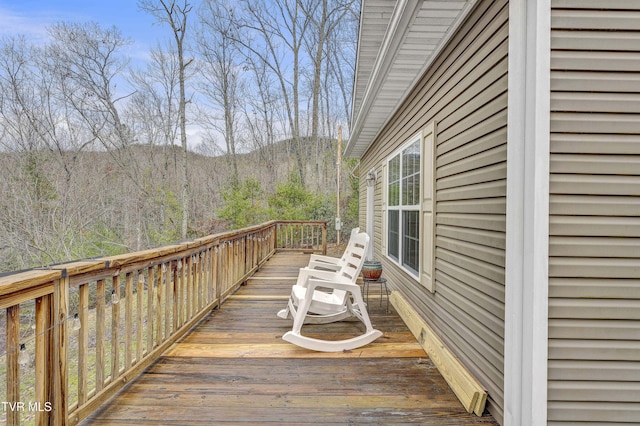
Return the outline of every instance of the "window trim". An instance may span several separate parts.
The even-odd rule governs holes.
[[[405,142],[391,154],[386,159],[384,164],[385,170],[383,191],[385,203],[383,207],[384,223],[383,238],[385,242],[384,247],[384,256],[404,271],[411,277],[419,282],[422,268],[422,233],[423,227],[422,223],[423,171],[424,140],[422,131],[420,131]],[[419,180],[420,190],[415,204],[403,206],[402,201],[403,178],[402,173],[402,153],[417,141],[420,153],[419,170]],[[418,253],[417,257],[418,263],[417,271],[403,263],[403,212],[417,212],[419,218],[418,231]],[[390,162],[397,157],[400,158],[399,191],[398,195],[399,199],[397,206],[392,206],[389,199]],[[389,254],[390,243],[389,238],[389,211],[398,211],[398,224],[399,228],[398,247],[398,258],[396,259]]]

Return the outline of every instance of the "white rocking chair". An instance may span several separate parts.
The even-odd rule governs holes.
[[[300,269],[297,283],[293,287],[287,308],[278,312],[278,317],[286,319],[291,315],[294,319],[292,330],[283,335],[283,340],[311,350],[327,352],[335,352],[357,348],[370,343],[382,335],[380,331],[373,328],[364,303],[359,286],[356,281],[364,262],[364,257],[369,241],[369,236],[365,233],[359,233],[351,238],[350,244],[346,251],[346,263],[337,271],[316,270],[306,267]],[[304,336],[300,333],[304,323],[322,324],[342,320],[352,316],[358,318],[366,327],[365,333],[353,338],[334,341],[328,341]]]

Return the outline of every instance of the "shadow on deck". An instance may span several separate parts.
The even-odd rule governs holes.
[[[498,425],[491,416],[480,418],[466,412],[435,367],[395,312],[388,314],[378,307],[377,299],[371,299],[371,318],[375,327],[384,332],[384,336],[368,346],[343,353],[319,353],[296,347],[282,340],[281,336],[291,328],[291,322],[276,318],[276,312],[285,305],[289,291],[297,276],[297,269],[307,263],[308,255],[278,254],[270,260],[234,295],[196,327],[180,342],[174,345],[153,365],[100,409],[85,420],[83,424],[152,425],[178,425],[234,423],[263,424],[388,424],[411,423],[426,425]],[[303,332],[318,336],[331,334],[330,338],[359,334],[363,326],[358,322],[344,322],[329,325],[304,327]]]

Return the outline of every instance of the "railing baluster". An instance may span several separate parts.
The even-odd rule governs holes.
[[[213,248],[209,247],[205,252],[205,258],[204,256],[205,262],[204,264],[205,268],[205,282],[203,287],[204,295],[204,306],[208,305],[212,300],[211,286],[212,282],[212,262]]]
[[[200,291],[200,304],[199,311],[207,305],[207,261],[206,250],[201,252],[200,257]]]
[[[120,365],[119,337],[120,319],[120,303],[112,303],[111,306],[112,323],[111,336],[111,375],[110,382],[115,381],[119,375],[120,369],[119,365]],[[120,275],[116,275],[112,277],[112,293],[119,301],[120,297]]]
[[[80,322],[80,328],[78,331],[78,405],[84,404],[87,399],[88,387],[87,389],[88,369],[87,363],[88,361],[88,344],[89,326],[88,322],[89,286],[88,284],[82,284],[79,288],[79,305],[77,314]]]
[[[172,310],[173,301],[172,297],[173,291],[173,287],[175,284],[173,280],[173,275],[171,272],[171,263],[165,263],[164,266],[166,270],[165,277],[166,275],[165,296],[165,340],[168,339],[171,334],[172,321],[172,317],[173,309]]]
[[[105,350],[104,346],[105,340],[105,307],[106,303],[105,294],[105,280],[98,280],[96,286],[96,394],[103,389],[105,382],[105,362],[104,358],[105,354]]]
[[[200,256],[199,252],[194,255],[194,300],[195,305],[194,308],[194,312],[200,311],[201,306],[201,281],[202,283],[201,277],[202,265]]]
[[[255,269],[257,265],[254,258],[255,254],[255,248],[254,241],[252,236],[248,236],[246,240],[246,254],[248,261],[248,268],[249,270],[253,270]]]
[[[156,298],[157,302],[156,307],[156,335],[155,346],[161,345],[162,340],[162,333],[163,329],[162,325],[163,315],[163,305],[164,283],[164,274],[161,265],[156,265],[157,273],[157,277]]]
[[[180,324],[180,301],[181,303],[179,288],[179,277],[177,265],[177,262],[172,262],[171,266],[173,277],[173,285],[172,289],[173,293],[172,297],[173,301],[172,308],[173,308],[172,329],[172,334],[176,332]]]
[[[309,245],[309,240],[310,230],[308,226],[303,224],[301,232],[302,232],[301,241],[301,247],[307,249],[312,248],[312,244],[310,248]]]
[[[54,320],[53,329],[52,348],[53,348],[50,360],[52,368],[52,387],[51,391],[52,403],[52,424],[65,424],[67,420],[68,406],[68,371],[67,367],[68,363],[68,348],[67,321],[69,317],[68,307],[69,295],[69,276],[58,280],[54,283],[53,304],[53,316]]]
[[[253,268],[257,266],[256,247],[256,242],[255,235],[251,233],[249,247],[250,247],[251,259],[251,267]]]
[[[36,385],[35,394],[36,400],[41,406],[46,408],[45,403],[50,402],[49,389],[50,370],[48,362],[50,355],[50,341],[51,335],[49,331],[51,324],[51,295],[46,295],[36,299],[35,309],[36,309],[35,329],[36,337],[35,344],[36,348],[35,353],[35,369]],[[43,426],[48,424],[47,418],[48,416],[47,412],[39,410],[36,414],[36,426]]]
[[[6,309],[6,345],[7,349],[6,358],[6,400],[10,403],[16,403],[20,401],[20,375],[18,359],[21,350],[20,339],[20,305],[14,305]],[[20,411],[10,409],[6,411],[7,425],[19,425],[20,421]]]
[[[184,277],[185,263],[185,258],[180,258],[177,265],[178,271],[178,290],[179,310],[178,308],[179,316],[179,326],[182,326],[186,321],[185,316],[186,318],[185,311],[186,307],[185,303],[186,293]]]
[[[155,276],[154,271],[156,270],[152,267],[148,267],[147,292],[147,346],[146,348],[147,354],[151,353],[154,347],[154,342],[153,338],[154,330],[154,296]]]
[[[192,268],[193,270],[193,262],[192,257],[193,256],[189,255],[186,260],[186,272],[185,270],[186,276],[186,318],[190,318],[192,313],[193,277]]]
[[[234,284],[244,276],[246,268],[245,266],[246,264],[244,258],[245,253],[244,248],[244,243],[242,238],[240,238],[236,240],[237,242],[236,260],[237,268],[237,273],[236,280],[234,280]]]
[[[238,279],[241,275],[239,270],[240,266],[240,263],[238,259],[239,257],[239,239],[238,241],[237,239],[233,241],[233,268],[234,274],[232,279],[232,283],[236,283]]]
[[[248,272],[252,267],[250,248],[250,244],[248,244],[248,237],[245,235],[242,240],[243,242],[243,248],[244,256],[243,254],[244,262],[244,274],[246,275]]]
[[[180,277],[181,283],[181,326],[187,322],[189,308],[188,307],[189,294],[188,289],[188,279],[187,275],[188,271],[188,258],[184,257],[182,260],[181,279]]]
[[[205,306],[206,296],[205,292],[206,284],[206,259],[205,252],[203,251],[198,254],[198,265],[199,265],[198,269],[199,273],[198,286],[199,291],[198,292],[199,299],[198,312]]]
[[[132,336],[133,324],[133,272],[127,272],[125,280],[125,292],[126,296],[125,303],[125,344],[124,365],[126,371],[132,364],[133,348]]]
[[[137,281],[136,296],[137,296],[136,307],[136,363],[139,363],[141,361],[143,354],[143,308],[144,278],[143,271],[139,270],[137,274]]]
[[[225,269],[227,269],[227,277],[224,290],[227,292],[234,280],[234,273],[233,250],[233,242],[229,241],[227,252],[226,260]]]
[[[194,258],[193,277],[194,298],[193,303],[194,301],[193,313],[198,312],[200,308],[200,297],[201,299],[200,290],[200,277],[201,265],[199,255],[197,252],[193,257]]]
[[[229,283],[232,282],[232,272],[233,274],[232,265],[232,245],[227,241],[225,248],[224,260],[222,266],[224,273],[225,279],[224,277],[223,297],[229,287]]]
[[[219,309],[221,305],[221,284],[220,261],[222,253],[221,252],[221,246],[219,242],[215,247],[214,252],[214,268],[213,272],[214,278],[214,289],[216,304],[216,308]]]
[[[236,239],[235,242],[234,264],[235,264],[236,275],[233,282],[237,283],[243,275],[244,263],[241,258],[243,252],[242,245],[242,239]]]
[[[284,226],[285,238],[283,241],[284,246],[283,244],[282,246],[283,248],[291,246],[290,245],[290,226],[291,225],[287,224]]]
[[[232,276],[231,283],[235,283],[237,280],[239,276],[239,272],[238,251],[239,247],[238,240],[233,240],[232,247],[233,248],[232,255],[232,265],[233,265],[232,269],[233,273]]]
[[[188,257],[183,258],[182,263],[183,267],[182,268],[181,287],[182,295],[183,299],[182,300],[183,308],[182,306],[183,324],[184,324],[188,321],[190,309],[189,306],[190,301],[189,280],[190,256],[186,256]]]
[[[203,252],[196,253],[197,265],[197,282],[197,311],[200,311],[204,305],[204,287],[205,261]]]

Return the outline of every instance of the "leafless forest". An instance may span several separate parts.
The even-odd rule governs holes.
[[[140,0],[138,6],[153,16],[167,33],[147,55],[144,61],[130,57],[131,41],[124,38],[116,27],[105,28],[91,22],[59,22],[48,27],[48,40],[35,42],[20,34],[0,40],[0,272],[146,248],[218,231],[230,225],[217,214],[226,202],[222,196],[252,177],[261,187],[253,195],[266,200],[282,182],[295,181],[307,192],[322,194],[330,199],[335,189],[335,141],[339,124],[348,135],[357,35],[358,3],[353,0],[201,0]],[[348,176],[353,163],[341,172]]]

